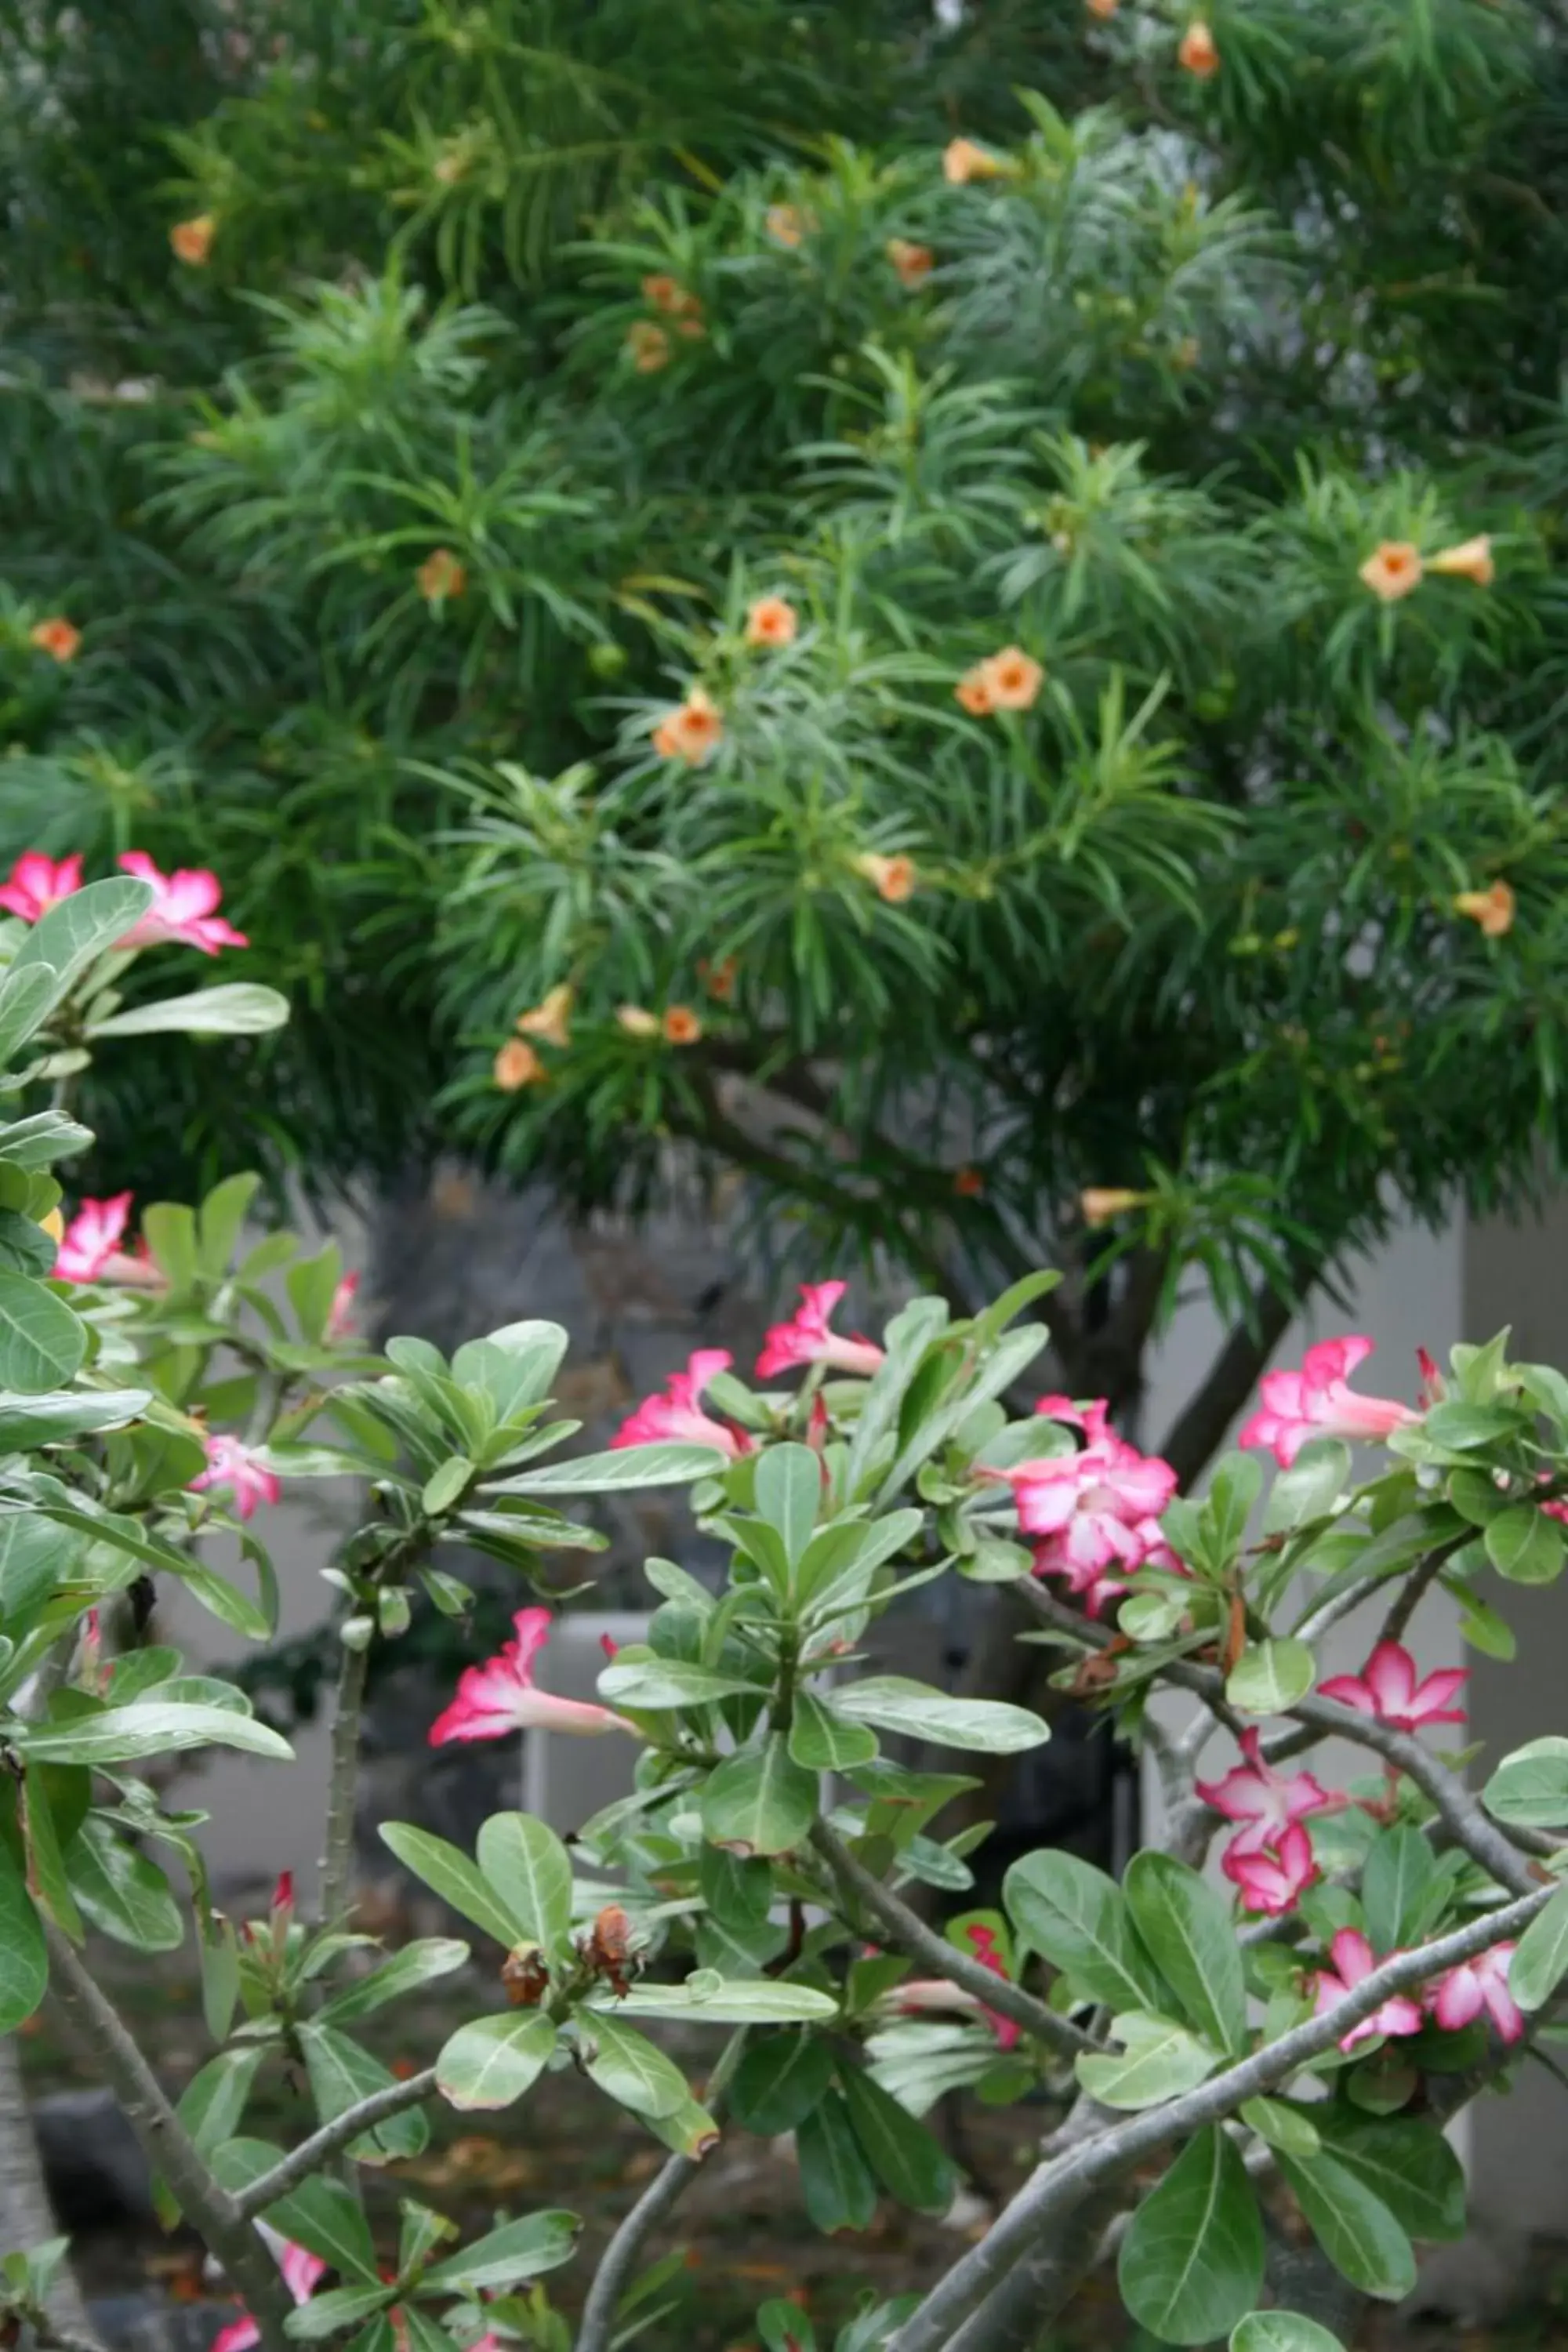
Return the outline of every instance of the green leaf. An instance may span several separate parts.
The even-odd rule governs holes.
[[[757,1461],[753,1491],[754,1506],[762,1519],[780,1536],[790,1570],[797,1567],[812,1537],[823,1492],[821,1458],[811,1449],[796,1443],[768,1446]]]
[[[63,1857],[66,1875],[82,1914],[98,1930],[126,1945],[148,1952],[174,1950],[184,1942],[183,1913],[160,1869],[146,1856],[129,1844],[108,1821],[90,1813],[68,1844]]]
[[[12,1390],[28,1397],[64,1388],[74,1377],[86,1356],[87,1328],[67,1303],[37,1280],[9,1268],[0,1266],[0,1390]]]
[[[1366,2294],[1393,2303],[1402,2300],[1415,2284],[1416,2266],[1408,2238],[1384,2202],[1347,2167],[1326,2154],[1310,2158],[1292,2158],[1280,2152],[1277,2160],[1325,2255],[1345,2278]]]
[[[842,2230],[865,2231],[874,2218],[877,2198],[876,2184],[851,2121],[848,2106],[840,2093],[831,2090],[802,2121],[796,2131],[796,2151],[806,2210],[815,2226],[830,2236]]]
[[[1446,1897],[1447,1882],[1442,1880],[1428,1840],[1415,1827],[1404,1825],[1383,1831],[1373,1843],[1363,1867],[1362,1897],[1367,1932],[1377,1953],[1384,1955],[1421,1939],[1431,1927],[1434,1898],[1440,1908]]]
[[[1482,1802],[1495,1819],[1511,1827],[1556,1828],[1568,1824],[1568,1738],[1551,1736],[1529,1742],[1505,1758],[1493,1772],[1482,1791]]]
[[[885,1358],[862,1396],[844,1475],[844,1493],[857,1495],[879,1448],[896,1433],[900,1406],[930,1345],[950,1320],[945,1300],[923,1296],[910,1301],[889,1324],[884,1334]]]
[[[659,2017],[680,2021],[742,2025],[825,2023],[837,2017],[838,2005],[833,1996],[807,1985],[776,1979],[721,1979],[712,1983],[702,1982],[700,1973],[678,1985],[641,1982],[616,2001],[616,2015]]]
[[[227,1708],[150,1698],[124,1707],[112,1707],[66,1722],[16,1727],[12,1737],[32,1759],[74,1764],[110,1765],[206,1746],[227,1747],[268,1759],[289,1760],[293,1751],[280,1736],[255,1719]]]
[[[733,2077],[731,2093],[731,2110],[743,2127],[762,2137],[773,2137],[794,2130],[818,2104],[833,2081],[835,2067],[831,2044],[811,2031],[773,2033],[749,2043]]]
[[[43,1915],[79,1945],[85,1939],[82,1922],[62,1860],[61,1835],[50,1798],[48,1768],[38,1768],[26,1773],[18,1795],[19,1819],[24,1827],[27,1881]],[[63,1779],[68,1788],[75,1786],[77,1774],[55,1774],[57,1784]],[[72,1830],[68,1822],[64,1833],[68,1839]]]
[[[935,2137],[866,2072],[847,2064],[840,2069],[839,2079],[854,2135],[876,2178],[896,2200],[915,2210],[942,2216],[950,2209],[959,2183],[956,2170]]]
[[[0,2032],[9,2032],[35,2012],[43,1998],[47,1983],[47,1956],[42,1926],[26,1890],[23,1874],[9,1848],[0,1842]]]
[[[1140,1937],[1120,1889],[1103,1872],[1067,1853],[1044,1851],[1021,1858],[1009,1868],[1004,1883],[1004,1905],[1021,1937],[1054,1966],[1065,1971],[1075,1990],[1118,2011],[1139,2009],[1163,2013],[1171,1998]]]
[[[904,1676],[888,1675],[868,1678],[835,1689],[834,1705],[837,1714],[894,1734],[948,1746],[998,1754],[1018,1753],[1038,1746],[1049,1738],[1048,1727],[1027,1709],[1001,1702],[958,1699]]]
[[[89,1025],[86,1034],[91,1040],[178,1032],[197,1036],[236,1036],[263,1034],[285,1025],[290,1014],[288,1001],[275,990],[258,983],[228,983],[121,1010]]]
[[[228,1272],[248,1211],[261,1182],[258,1174],[247,1172],[230,1177],[215,1187],[200,1202],[197,1212],[198,1268],[214,1282]]]
[[[1148,1851],[1134,1856],[1123,1878],[1123,1893],[1139,1934],[1189,2021],[1220,2051],[1239,2055],[1247,2046],[1247,1994],[1230,1905],[1194,1871],[1169,1855]]]
[[[475,1465],[466,1455],[455,1454],[447,1457],[424,1485],[420,1499],[421,1508],[427,1517],[439,1517],[460,1499],[475,1472]]]
[[[48,963],[36,963],[20,971],[8,970],[0,981],[0,1066],[7,1066],[22,1045],[33,1036],[43,1024],[57,999],[58,973]]]
[[[1205,2346],[1235,2326],[1255,2305],[1264,2280],[1265,2243],[1261,2220],[1241,2155],[1222,2131],[1212,2125],[1196,2135],[1134,2212],[1119,2257],[1119,2285],[1131,2316],[1164,2344]]]
[[[267,2053],[261,2044],[224,2050],[199,2069],[178,2101],[176,2114],[201,2154],[210,2158],[214,2150],[237,2133],[256,2075]]]
[[[1231,2333],[1228,2352],[1344,2352],[1339,2338],[1317,2322],[1293,2312],[1277,2309],[1248,2314]]]
[[[620,1492],[651,1486],[689,1483],[721,1475],[728,1466],[730,1457],[714,1448],[685,1444],[654,1443],[584,1456],[519,1474],[504,1481],[487,1483],[484,1492],[511,1494],[543,1493],[575,1494]]]
[[[1259,2097],[1244,2103],[1239,2111],[1240,2119],[1269,2146],[1291,2155],[1310,2157],[1318,2153],[1322,2141],[1314,2121],[1300,2108],[1273,2097]]]
[[[747,1936],[767,1923],[773,1900],[773,1871],[767,1862],[759,1858],[746,1859],[705,1843],[698,1852],[699,1891],[711,1916],[734,1935]]]
[[[119,1390],[108,1391],[77,1391],[33,1396],[0,1393],[0,1451],[8,1453],[37,1448],[126,1426],[144,1413],[152,1401],[152,1391],[144,1390]]]
[[[679,2111],[691,2097],[690,2088],[679,2068],[660,2048],[609,2011],[578,2011],[574,2022],[577,2044],[584,2070],[606,2095],[633,2113],[651,2117],[668,2116]]]
[[[570,1859],[560,1839],[546,1824],[527,1813],[516,1811],[492,1815],[479,1827],[477,1842],[478,1865],[508,1915],[522,1924],[526,1939],[553,1950],[565,1944],[571,1929],[573,1874]]]
[[[555,2021],[543,2011],[536,2010],[521,2016],[511,2013],[481,2017],[463,2026],[447,2040],[437,2059],[437,2083],[448,2104],[462,2110],[497,2109],[510,2105],[531,2086],[547,2062],[558,2038]]]
[[[470,2294],[510,2286],[557,2267],[572,2258],[580,2224],[577,2217],[563,2210],[546,2210],[502,2225],[425,2273],[426,2289],[447,2290]]]
[[[1526,1415],[1517,1407],[1452,1401],[1436,1404],[1424,1416],[1422,1433],[1434,1445],[1448,1452],[1461,1452],[1492,1444],[1522,1433]]]
[[[1249,1645],[1230,1673],[1226,1686],[1227,1700],[1241,1712],[1260,1716],[1285,1713],[1311,1690],[1316,1675],[1316,1661],[1310,1647],[1302,1641],[1286,1638]]]
[[[1463,2168],[1454,2150],[1436,2126],[1409,2116],[1352,2120],[1332,2105],[1320,2117],[1323,2147],[1337,2165],[1351,2173],[1385,2206],[1396,2222],[1411,2238],[1425,2242],[1458,2242],[1466,2229],[1466,2184]]]
[[[444,1840],[415,1825],[395,1822],[380,1824],[378,1834],[395,1857],[421,1881],[466,1918],[488,1933],[506,1949],[534,1940],[524,1925],[510,1916],[472,1860]]]
[[[266,2220],[284,2235],[297,2242],[347,2276],[370,2283],[379,2282],[377,2255],[366,2219],[355,2197],[341,2182],[316,2175],[263,2208]],[[212,2159],[214,2173],[231,2193],[245,2189],[271,2170],[280,2159],[280,2150],[268,2143],[237,2138],[217,2148]]]
[[[0,1512],[0,1620],[14,1635],[31,1622],[35,1612],[49,1596],[69,1567],[78,1548],[68,1533],[40,1514],[24,1510]]]
[[[1350,1483],[1352,1465],[1350,1448],[1340,1439],[1323,1438],[1311,1441],[1301,1449],[1290,1469],[1276,1475],[1263,1512],[1262,1528],[1266,1535],[1289,1533],[1329,1513]]]
[[[187,1292],[195,1283],[199,1267],[195,1212],[184,1203],[154,1202],[142,1213],[142,1230],[155,1264],[167,1278],[174,1294]]]
[[[284,2322],[284,2332],[293,2340],[311,2342],[339,2334],[352,2325],[386,2308],[396,2292],[395,2287],[366,2284],[318,2291],[310,2299],[289,2313]]]
[[[848,1721],[829,1704],[806,1689],[795,1693],[788,1740],[790,1756],[797,1764],[813,1772],[841,1771],[871,1760],[879,1752],[876,1735],[867,1726]]]
[[[89,965],[133,928],[156,897],[151,885],[127,877],[97,881],[56,902],[31,928],[12,959],[10,972],[14,977],[35,966],[51,966],[55,974],[48,1009],[63,1002]]]
[[[331,2121],[366,2097],[391,2086],[396,2079],[379,2060],[332,2027],[312,2019],[297,2029],[311,2091],[321,2123]],[[376,2163],[416,2157],[427,2143],[428,2126],[424,2112],[413,2107],[377,2125],[352,2143],[347,2153],[361,2162]]]
[[[1530,2012],[1538,2010],[1552,1993],[1568,1969],[1568,1886],[1563,1886],[1525,1930],[1510,1967],[1509,1988],[1520,2009]]]
[[[1488,1557],[1502,1577],[1520,1585],[1543,1585],[1552,1583],[1561,1573],[1564,1557],[1565,1530],[1560,1523],[1530,1503],[1511,1506],[1488,1523],[1482,1538]]]
[[[695,1664],[656,1656],[628,1660],[621,1655],[601,1671],[596,1686],[605,1704],[621,1708],[654,1712],[718,1702],[727,1697],[746,1695],[760,1696],[766,1694],[754,1683]]]
[[[770,1732],[761,1747],[729,1757],[715,1769],[703,1785],[700,1802],[704,1835],[710,1841],[746,1855],[784,1853],[805,1843],[818,1812],[817,1778],[791,1759],[784,1735]]]
[[[1074,2067],[1081,2087],[1100,2105],[1120,2110],[1135,2111],[1163,2104],[1201,2083],[1222,2063],[1220,2055],[1184,2027],[1139,2011],[1118,2015],[1112,2021],[1112,2036],[1124,2046],[1118,2053],[1079,2055]]]
[[[469,1958],[469,1946],[461,1940],[447,1938],[429,1938],[414,1941],[385,1958],[374,1970],[331,1995],[318,2013],[322,2021],[342,2024],[373,2012],[393,2000],[402,1998],[464,1965]]]

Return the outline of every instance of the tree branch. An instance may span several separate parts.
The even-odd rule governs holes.
[[[51,1924],[45,1922],[50,1958],[50,1990],[119,2100],[153,2168],[165,2179],[174,2198],[205,2241],[255,2320],[267,2352],[293,2352],[283,2326],[292,2305],[280,2273],[263,2238],[240,2213],[237,2204],[215,2179],[133,2040],[67,1937]]]
[[[324,1849],[320,1864],[320,1915],[323,1926],[338,1925],[348,1907],[352,1890],[353,1843],[355,1829],[362,1717],[367,1674],[368,1650],[343,1643],[331,1735],[331,1760]]]
[[[234,2200],[237,2212],[247,2221],[325,2166],[363,2132],[433,2095],[438,2088],[436,2069],[430,2068],[371,2095],[319,2128],[272,2168],[237,2194]]]
[[[842,1893],[864,1906],[896,1946],[932,1971],[974,1995],[988,2009],[1016,2023],[1034,2040],[1047,2043],[1064,2054],[1100,2050],[1101,2044],[1016,1985],[988,1970],[925,1925],[910,1906],[862,1864],[825,1820],[814,1823],[810,1840],[827,1864]]]
[[[669,2158],[618,2227],[600,2263],[588,2294],[577,2338],[576,2352],[609,2352],[615,2316],[626,2285],[648,2237],[678,2202],[688,2185],[700,2168],[702,2159],[677,2154]],[[710,2077],[705,2093],[710,2113],[718,2119],[726,2091],[746,2045],[745,2029],[731,2036]]]
[[[939,2352],[1047,2228],[1078,2211],[1092,2193],[1178,2138],[1232,2116],[1243,2103],[1279,2084],[1310,2061],[1325,2053],[1388,2000],[1525,1929],[1558,1891],[1554,1885],[1538,1888],[1425,1946],[1388,1958],[1326,2013],[1311,2018],[1189,2093],[1118,2125],[1038,2168],[983,2242],[939,2283],[892,2341],[889,2352]]]

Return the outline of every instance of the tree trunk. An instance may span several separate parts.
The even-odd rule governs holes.
[[[15,2035],[0,2036],[0,2253],[30,2250],[60,2234],[53,2214],[37,2146],[28,2113]],[[49,2313],[61,2328],[91,2341],[92,2332],[84,2302],[68,2261],[58,2271],[48,2302]]]

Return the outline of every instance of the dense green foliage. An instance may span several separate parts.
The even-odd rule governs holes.
[[[7,243],[5,850],[126,847],[216,868],[255,948],[244,968],[289,993],[289,1030],[179,1074],[108,1071],[88,1105],[113,1166],[173,1184],[257,1153],[332,1180],[447,1136],[518,1174],[543,1167],[576,1198],[647,1198],[682,1138],[815,1227],[975,1286],[1073,1237],[1082,1186],[1153,1193],[1111,1231],[1135,1248],[1132,1356],[1163,1281],[1197,1258],[1230,1309],[1258,1276],[1295,1289],[1391,1213],[1517,1197],[1560,1138],[1568,876],[1556,800],[1568,619],[1549,567],[1568,437],[1558,404],[1567,66],[1555,15],[1516,0],[1217,0],[1213,75],[1182,64],[1183,8],[978,0],[945,28],[916,5],[390,1],[207,12],[165,0],[156,12],[47,7],[15,24],[3,162],[17,235]],[[1358,573],[1384,541],[1434,553],[1489,533],[1496,578],[1435,575],[1386,602]],[[490,1065],[516,1017],[563,984],[575,991],[568,1044],[537,1047],[548,1081],[498,1091]],[[972,718],[952,697],[969,666],[1013,644],[1046,669],[1031,709]],[[657,755],[652,729],[699,682],[721,713],[721,740],[701,765]],[[748,605],[780,592],[799,618],[792,644],[748,646]],[[1495,938],[1453,901],[1503,881],[1518,911]],[[953,183],[942,154],[954,133],[985,142],[998,170]],[[62,666],[26,641],[56,612],[85,633]],[[867,857],[913,860],[914,895],[879,897]],[[673,1043],[619,1022],[625,1005],[676,1015]],[[179,222],[212,224],[203,260],[170,251]]]

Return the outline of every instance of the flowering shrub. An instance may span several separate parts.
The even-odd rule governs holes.
[[[942,2094],[1047,2100],[1058,2118],[1027,2181],[927,2294],[861,2308],[839,2352],[1008,2345],[1019,2313],[1038,2326],[1111,2249],[1126,2309],[1160,2343],[1325,2352],[1318,2324],[1273,2304],[1262,2215],[1295,2205],[1327,2261],[1363,2294],[1397,2301],[1415,2280],[1412,2242],[1462,2231],[1465,2185],[1442,2123],[1509,2069],[1549,2019],[1568,1962],[1568,1743],[1549,1738],[1489,1764],[1479,1795],[1424,1731],[1460,1721],[1458,1671],[1417,1677],[1401,1634],[1435,1579],[1502,1632],[1485,1589],[1561,1572],[1568,1381],[1490,1348],[1461,1348],[1421,1411],[1345,1402],[1353,1338],[1283,1375],[1199,1498],[1113,1432],[1102,1399],[1006,1403],[1045,1348],[1053,1276],[1032,1275],[976,1317],[918,1297],[874,1340],[833,1334],[839,1286],[818,1284],[767,1338],[754,1385],[701,1352],[596,1455],[570,1457],[550,1402],[567,1335],[522,1321],[442,1354],[411,1337],[372,1355],[354,1337],[337,1252],[238,1240],[252,1187],[231,1181],[192,1211],[151,1204],[129,1254],[130,1199],[80,1204],[61,1238],[50,1161],[80,1153],[86,1136],[58,1107],[0,1129],[0,1419],[8,1535],[0,1561],[1,2030],[55,1998],[73,2018],[160,2168],[163,2198],[203,2235],[242,2302],[228,2352],[333,2336],[377,2352],[394,2319],[426,2352],[533,2341],[542,2278],[562,2270],[584,2352],[627,2340],[658,2305],[645,2244],[721,2134],[793,2132],[807,2213],[830,2232],[868,2228],[881,2195],[940,2215],[961,2175],[924,2117]],[[167,1808],[139,1768],[169,1753],[224,1745],[281,1767],[289,1752],[234,1685],[143,1642],[116,1600],[130,1579],[174,1580],[245,1640],[265,1640],[277,1612],[265,1523],[280,1486],[319,1475],[366,1481],[373,1507],[330,1572],[342,1601],[324,1863],[310,1895],[286,1873],[265,1916],[237,1927],[212,1906],[195,1815]],[[910,1591],[940,1577],[1013,1584],[1063,1660],[1055,1678],[1103,1707],[1159,1769],[1165,1823],[1120,1884],[1062,1851],[1026,1853],[1007,1871],[1000,1908],[928,1924],[910,1891],[961,1895],[971,1874],[942,1812],[966,1779],[906,1760],[908,1742],[960,1758],[1026,1751],[1047,1735],[1028,1709],[865,1669],[862,1642]],[[437,1561],[450,1541],[486,1549],[536,1590],[500,1656],[469,1665],[427,1733],[434,1745],[540,1732],[634,1742],[634,1790],[562,1839],[524,1811],[486,1820],[471,1854],[412,1824],[383,1823],[384,1844],[465,1926],[386,1952],[354,1929],[352,1842],[367,1654],[408,1630],[416,1594],[461,1619],[469,1595]],[[443,2215],[405,2199],[395,2252],[377,2246],[359,2198],[361,2175],[418,2153],[433,2104],[491,2114],[565,2065],[639,2121],[667,2158],[588,2279],[573,2282],[577,2219],[554,2209],[512,2214],[466,2244]],[[719,1590],[656,1558],[647,1640],[609,1648],[595,1702],[563,1700],[535,1680],[552,1622],[542,1556],[595,1541],[561,1506],[649,1485],[679,1486],[729,1560]],[[0,1018],[19,1076],[58,1063],[56,1037],[112,1034],[105,1001],[155,887],[133,878],[82,885],[11,931]],[[98,1936],[158,1953],[195,1938],[212,2053],[171,2108],[93,1973]],[[444,1978],[465,2012],[420,2072],[395,2076],[359,2041],[360,2021]],[[62,2244],[6,2249],[0,2318],[58,2330]],[[289,2148],[246,2129],[258,2084],[293,2065],[308,2082],[316,2122]],[[1361,1675],[1321,1678],[1315,1642],[1354,1602],[1382,1622]],[[1319,1395],[1339,1414],[1376,1412],[1384,1461],[1358,1484],[1345,1439],[1294,1420]],[[1331,1737],[1364,1749],[1374,1775],[1338,1786],[1286,1761]],[[721,2032],[700,2092],[659,2037],[669,2021]],[[1290,1459],[1265,1496],[1259,1456],[1285,1422]],[[241,1537],[238,1579],[203,1557],[220,1528]],[[1212,1780],[1199,1768],[1222,1735],[1241,1756]]]

